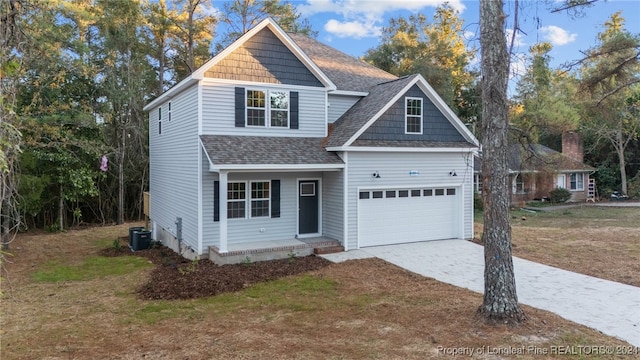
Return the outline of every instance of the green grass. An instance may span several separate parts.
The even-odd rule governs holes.
[[[306,312],[318,311],[331,306],[337,294],[337,283],[333,280],[320,278],[309,275],[305,275],[297,277],[286,278],[253,285],[242,291],[234,293],[228,293],[195,300],[163,300],[144,302],[141,307],[139,302],[132,302],[128,311],[132,311],[133,316],[129,321],[154,324],[160,321],[174,318],[189,319],[197,319],[204,315],[213,312],[222,315],[243,309],[251,310],[267,307],[275,311]]]
[[[549,211],[534,212],[517,209],[510,212],[511,220],[512,225],[540,227],[564,227],[568,228],[585,227],[606,227],[610,226],[635,228],[640,227],[640,208],[623,208],[590,206],[578,206],[578,207]],[[483,213],[477,210],[474,215],[475,222],[479,223],[483,223]],[[522,216],[526,217],[526,221],[522,221]]]
[[[85,259],[83,263],[75,265],[62,264],[58,261],[50,261],[44,264],[41,269],[37,270],[32,275],[33,280],[40,282],[48,282],[53,283],[65,281],[78,281],[89,280],[109,276],[123,275],[152,266],[146,259],[135,256],[109,257],[92,256]]]

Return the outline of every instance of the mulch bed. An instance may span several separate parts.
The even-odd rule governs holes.
[[[152,270],[147,282],[137,290],[139,297],[146,300],[155,300],[192,299],[212,296],[228,292],[238,291],[250,285],[317,270],[332,264],[327,260],[313,255],[305,257],[219,266],[207,259],[196,261],[191,261],[182,257],[173,251],[165,247],[156,247],[146,250],[140,250],[133,253],[124,245],[119,251],[111,248],[102,250],[99,255],[106,256],[140,256],[146,258],[157,266]]]

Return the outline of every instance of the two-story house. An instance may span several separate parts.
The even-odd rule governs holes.
[[[235,260],[271,249],[295,251],[306,247],[305,239],[338,241],[346,251],[368,246],[454,238],[471,238],[473,234],[473,155],[479,143],[421,75],[397,77],[351,57],[304,35],[285,33],[272,19],[266,19],[185,79],[148,104],[150,140],[150,216],[153,238],[189,257],[214,255],[213,260],[224,264],[226,255],[235,255]]]

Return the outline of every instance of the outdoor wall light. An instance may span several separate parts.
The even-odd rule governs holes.
[[[449,172],[449,176],[457,176],[457,174],[455,170],[451,170],[453,171]]]
[[[380,179],[381,177],[378,171],[376,171],[372,173],[372,178],[376,179]]]

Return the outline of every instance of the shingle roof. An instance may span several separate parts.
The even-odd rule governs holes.
[[[373,147],[405,147],[428,148],[432,147],[455,148],[464,148],[475,147],[477,146],[466,141],[454,142],[426,141],[427,140],[366,140],[358,139],[352,143],[352,146]]]
[[[392,98],[408,85],[417,75],[412,75],[379,84],[371,88],[368,96],[361,99],[336,121],[334,129],[327,143],[327,147],[342,146],[376,114],[386,105],[390,102]]]
[[[357,59],[329,46],[325,45],[310,37],[302,34],[288,33],[289,36],[301,49],[320,69],[336,85],[338,90],[350,91],[367,92],[373,86],[386,81],[397,79],[396,76]]]
[[[322,146],[323,138],[287,137],[268,137],[216,135],[201,135],[200,138],[211,161],[214,165],[234,165],[239,164],[248,165],[252,164],[261,165],[273,165],[332,164],[343,164],[342,160],[334,153],[325,151]]]
[[[562,153],[540,144],[531,144],[527,145],[516,144],[510,145],[507,155],[508,169],[513,172],[542,171],[563,171],[567,170],[584,171],[595,171],[595,168],[581,162],[572,159]],[[482,157],[474,157],[474,172],[481,173],[482,169]]]
[[[581,162],[572,159],[562,153],[540,144],[533,144],[525,145],[515,144],[510,146],[508,157],[508,165],[510,170],[515,171],[535,171],[548,169],[557,170],[568,170],[591,171],[595,170],[594,168]]]

